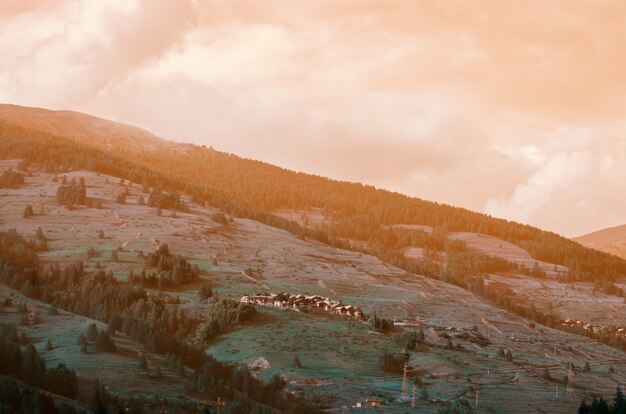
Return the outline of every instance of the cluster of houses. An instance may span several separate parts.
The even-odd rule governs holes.
[[[597,334],[626,337],[626,329],[613,326],[597,326],[578,320],[568,319],[561,323],[563,325],[572,328],[580,328],[593,333]]]
[[[359,307],[352,305],[346,305],[328,298],[317,295],[305,295],[301,294],[293,295],[286,293],[273,293],[261,292],[254,295],[243,295],[240,300],[241,303],[245,303],[263,306],[287,309],[311,311],[323,312],[343,317],[362,320],[365,316]]]

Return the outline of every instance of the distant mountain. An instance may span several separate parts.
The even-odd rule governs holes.
[[[574,238],[574,240],[588,247],[592,248],[616,255],[626,259],[626,224],[609,228],[608,228],[594,232]]]
[[[147,130],[130,125],[108,120],[77,112],[64,110],[57,111],[40,108],[29,107],[7,104],[0,104],[0,120],[26,128],[68,138],[81,143],[99,147],[103,149],[110,149],[114,147],[131,146],[138,149],[142,147],[145,149],[161,145],[168,145],[168,143]]]

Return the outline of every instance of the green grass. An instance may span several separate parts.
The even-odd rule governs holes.
[[[392,351],[397,347],[390,336],[369,332],[367,326],[361,322],[351,321],[320,314],[306,314],[293,311],[259,308],[258,322],[248,325],[244,328],[223,335],[206,349],[218,359],[246,363],[262,358],[268,361],[271,367],[260,374],[263,379],[278,373],[298,382],[311,378],[322,380],[341,380],[367,377],[372,378],[386,376],[378,367],[378,359],[385,350]],[[303,368],[299,369],[292,366],[295,355],[300,358]]]

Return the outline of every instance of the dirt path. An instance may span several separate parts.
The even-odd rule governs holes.
[[[320,279],[318,282],[318,285],[324,289],[328,289],[331,292],[336,295],[336,292],[332,289],[328,288],[324,281]]]
[[[258,284],[268,290],[270,290],[270,288],[264,284],[250,276],[246,274],[244,273],[246,272],[241,272],[242,275],[249,279],[253,282]]]
[[[501,335],[504,335],[502,331],[493,324],[486,319],[484,318],[481,319],[483,323],[484,324],[491,329],[496,331],[497,332]]]

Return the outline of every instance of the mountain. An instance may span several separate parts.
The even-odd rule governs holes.
[[[626,259],[626,225],[621,225],[619,226],[611,227],[574,238],[574,240],[585,246],[603,251]]]
[[[0,154],[31,157],[45,157],[56,164],[82,166],[99,164],[103,171],[131,176],[137,181],[166,179],[171,187],[193,191],[198,197],[202,193],[229,211],[251,215],[292,228],[303,227],[289,220],[280,220],[274,213],[280,210],[306,210],[319,209],[325,220],[308,234],[347,246],[350,240],[361,246],[366,244],[388,258],[392,255],[402,261],[402,250],[408,246],[407,233],[414,239],[418,233],[422,247],[441,245],[441,241],[428,233],[387,226],[408,225],[426,225],[447,232],[475,232],[500,238],[527,250],[533,258],[567,267],[572,277],[580,279],[611,278],[620,274],[626,275],[626,261],[582,246],[564,237],[529,226],[491,217],[464,209],[418,199],[356,183],[341,182],[313,175],[293,172],[258,161],[249,160],[201,146],[165,142],[140,129],[73,112],[56,112],[33,108],[0,106],[0,122],[4,123]],[[95,150],[81,155],[85,146]],[[440,270],[424,268],[432,273]],[[83,148],[71,145],[78,142]],[[10,141],[19,137],[19,143]]]
[[[147,149],[166,145],[166,142],[162,140],[147,130],[126,124],[120,123],[73,111],[63,110],[56,111],[47,109],[5,104],[0,104],[0,120],[36,131],[43,131],[50,134],[63,137],[79,142],[104,148],[121,147],[128,145],[132,147]]]
[[[574,412],[581,398],[591,394],[612,397],[615,382],[626,381],[622,365],[626,348],[625,260],[537,228],[375,188],[292,171],[201,146],[164,141],[147,131],[81,113],[0,105],[0,179],[0,244],[0,327],[11,344],[1,344],[0,352],[17,352],[14,347],[32,343],[50,371],[61,361],[73,369],[81,387],[60,391],[89,406],[99,380],[110,412],[116,412],[132,397],[153,405],[157,394],[161,403],[155,410],[196,413],[202,401],[227,400],[226,412],[304,412],[324,409],[350,413],[355,403],[378,398],[389,412],[405,412],[411,399],[401,395],[404,362],[420,399],[415,403],[430,412],[457,400],[472,400],[479,390],[482,410],[501,413],[514,406],[516,412]],[[577,368],[572,398],[554,400],[554,386],[560,384],[571,355]],[[261,292],[284,293],[255,308],[239,300]],[[55,393],[58,389],[29,375],[22,380]],[[349,317],[356,305],[368,318]],[[327,298],[321,309],[308,302]],[[0,376],[13,373],[0,363]]]

